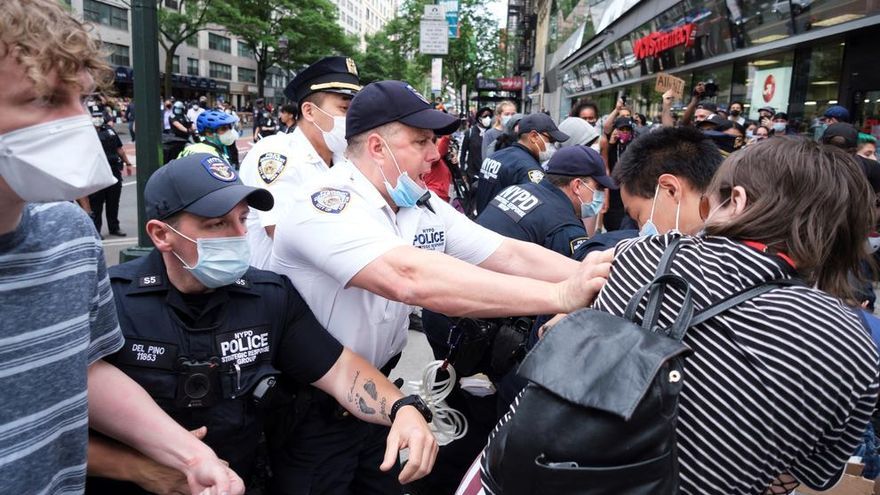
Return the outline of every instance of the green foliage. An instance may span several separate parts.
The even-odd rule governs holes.
[[[327,0],[215,0],[215,7],[212,17],[213,22],[224,26],[228,32],[237,36],[253,50],[257,64],[257,82],[259,96],[263,97],[265,77],[268,69],[275,65],[294,70],[310,64],[325,56],[352,54],[354,50],[354,40],[346,35],[336,23],[338,13],[335,6]],[[279,42],[283,37],[289,41],[286,51]]]
[[[419,53],[420,22],[426,5],[435,3],[427,0],[404,0],[399,11],[399,16],[387,24],[383,29],[371,36],[366,37],[366,50],[356,56],[362,81],[366,83],[386,79],[401,79],[409,82],[418,88],[423,88],[430,73],[432,56]],[[449,40],[449,54],[443,57],[443,77],[457,89],[463,84],[473,87],[478,73],[482,73],[485,78],[502,76],[504,56],[499,50],[499,30],[496,22],[486,7],[488,0],[459,0],[459,38]]]
[[[173,61],[173,57],[178,46],[205,28],[209,20],[208,14],[215,0],[179,0],[176,9],[167,8],[161,0],[157,0],[158,6],[158,18],[159,42],[165,53],[165,61],[163,91],[166,98],[171,96],[171,81]]]

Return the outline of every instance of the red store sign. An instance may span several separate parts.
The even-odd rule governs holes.
[[[665,51],[678,46],[682,46],[689,47],[693,45],[694,35],[696,28],[695,24],[689,23],[667,32],[654,32],[636,41],[634,45],[634,52],[637,59],[641,60],[648,57],[655,56]]]

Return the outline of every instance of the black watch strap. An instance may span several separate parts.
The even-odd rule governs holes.
[[[389,415],[389,417],[392,423],[394,422],[398,411],[403,407],[413,405],[422,415],[427,423],[431,423],[433,415],[427,405],[421,397],[417,395],[409,395],[397,400],[392,406]]]

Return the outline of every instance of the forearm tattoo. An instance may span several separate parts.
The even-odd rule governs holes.
[[[378,412],[383,419],[389,419],[388,409],[388,399],[384,396],[380,398],[378,388],[373,379],[367,379],[361,388],[362,392],[358,389],[357,384],[360,377],[360,371],[356,371],[349,391],[347,397],[349,403],[355,404],[360,412],[364,415],[371,416],[377,413],[377,405],[379,410]],[[368,404],[368,399],[372,401]]]

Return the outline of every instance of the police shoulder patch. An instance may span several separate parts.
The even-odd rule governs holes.
[[[237,178],[237,174],[230,164],[221,158],[214,156],[204,158],[201,162],[202,165],[211,176],[219,180],[226,182],[234,182]]]
[[[588,237],[579,237],[575,238],[570,241],[570,246],[571,254],[574,254],[575,251],[586,242],[588,241]]]
[[[325,188],[316,192],[311,195],[311,201],[314,207],[320,211],[327,213],[332,213],[336,214],[342,212],[350,201],[351,197],[350,192],[329,188]]]
[[[270,184],[276,180],[281,174],[286,166],[287,158],[285,155],[273,152],[267,152],[260,156],[258,160],[258,172],[260,177],[266,184]]]
[[[528,177],[531,182],[535,183],[539,183],[544,178],[544,174],[542,171],[538,170],[532,170],[528,171]]]

